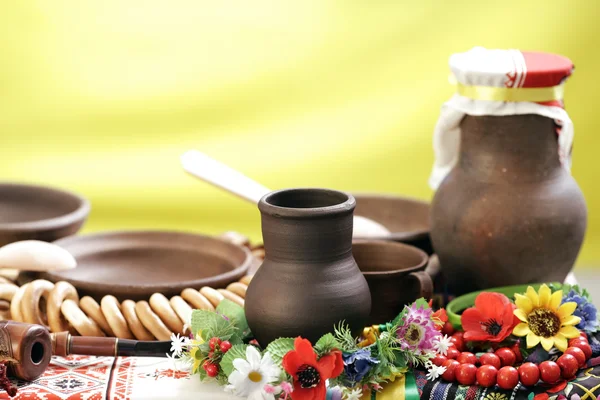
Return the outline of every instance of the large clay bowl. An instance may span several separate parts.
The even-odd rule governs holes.
[[[245,275],[252,261],[252,257],[248,249],[230,243],[218,238],[187,233],[152,231],[129,231],[76,236],[54,242],[68,251],[76,258],[78,265],[76,269],[44,273],[43,277],[54,282],[62,280],[70,282],[78,289],[80,295],[89,295],[97,299],[110,294],[122,301],[126,299],[138,300],[147,299],[154,293],[159,292],[168,297],[180,294],[182,290],[189,287],[196,289],[206,286],[221,288]]]
[[[357,203],[355,211],[355,215],[359,215],[373,220],[381,224],[392,233],[388,236],[363,238],[354,238],[357,239],[380,240],[390,240],[412,245],[417,247],[430,254],[432,253],[431,243],[429,238],[430,226],[429,216],[430,214],[430,204],[427,202],[410,198],[383,194],[353,194]]]
[[[0,183],[0,246],[22,240],[39,240],[51,242],[61,238],[75,234],[81,227],[85,221],[90,210],[90,206],[87,200],[76,194],[48,187],[11,183]]]

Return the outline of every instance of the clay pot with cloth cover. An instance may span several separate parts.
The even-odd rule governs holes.
[[[565,80],[573,71],[573,64],[566,58],[551,54],[475,48],[469,52],[452,55],[450,65],[457,84],[457,94],[444,106],[434,134],[436,161],[430,183],[436,191],[432,205],[432,243],[441,263],[442,270],[454,295],[487,288],[545,281],[563,281],[573,266],[581,247],[586,229],[587,211],[583,196],[570,171],[573,126],[563,106],[562,95]]]
[[[272,192],[263,197],[258,204],[261,213],[265,258],[248,287],[245,300],[245,311],[250,328],[260,345],[264,347],[277,338],[302,336],[314,343],[323,335],[333,331],[335,325],[343,321],[358,335],[366,325],[371,309],[371,299],[368,284],[357,265],[352,254],[353,211],[356,203],[353,196],[346,193],[323,189],[290,189]]]

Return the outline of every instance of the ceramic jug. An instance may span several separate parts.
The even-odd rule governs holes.
[[[352,255],[353,212],[356,200],[350,194],[324,189],[289,189],[269,193],[261,199],[258,206],[261,213],[265,258],[246,291],[245,310],[250,329],[263,348],[276,338],[301,336],[315,342],[323,335],[333,331],[334,326],[342,321],[349,325],[355,334],[360,333],[368,321],[371,308],[371,299],[368,285]]]
[[[450,139],[453,130],[447,127],[455,123],[459,134],[456,149],[456,163],[437,188],[432,204],[431,221],[432,242],[453,295],[494,287],[541,282],[563,281],[573,267],[583,241],[587,218],[587,209],[582,193],[569,171],[572,124],[562,106],[562,85],[572,69],[572,63],[564,57],[541,53],[491,53],[480,52],[451,59],[451,66],[458,79],[458,93],[445,107],[437,128],[438,144]],[[512,75],[512,67],[525,63]]]

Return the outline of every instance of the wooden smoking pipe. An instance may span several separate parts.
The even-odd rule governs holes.
[[[69,332],[51,333],[50,335],[52,343],[52,354],[58,356],[65,356],[73,354],[81,355],[102,356],[110,356],[114,357],[121,356],[152,357],[165,357],[172,352],[170,351],[171,341],[142,341],[116,338],[112,337],[94,337],[72,336]]]
[[[67,332],[51,334],[44,326],[10,321],[0,321],[0,362],[6,362],[8,366],[8,374],[23,380],[32,381],[42,375],[48,366],[52,355],[65,356],[72,354],[96,356],[113,356],[164,357],[170,353],[171,342],[167,341],[142,341],[102,337],[90,337],[72,336]]]

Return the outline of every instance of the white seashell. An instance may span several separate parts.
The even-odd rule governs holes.
[[[391,232],[382,225],[370,219],[356,215],[355,214],[353,224],[353,237],[358,237],[363,238],[388,236]]]
[[[77,266],[75,258],[66,250],[56,245],[47,242],[32,240],[26,240],[8,244],[0,248],[0,268],[7,268],[30,271],[47,271],[72,269]]]

